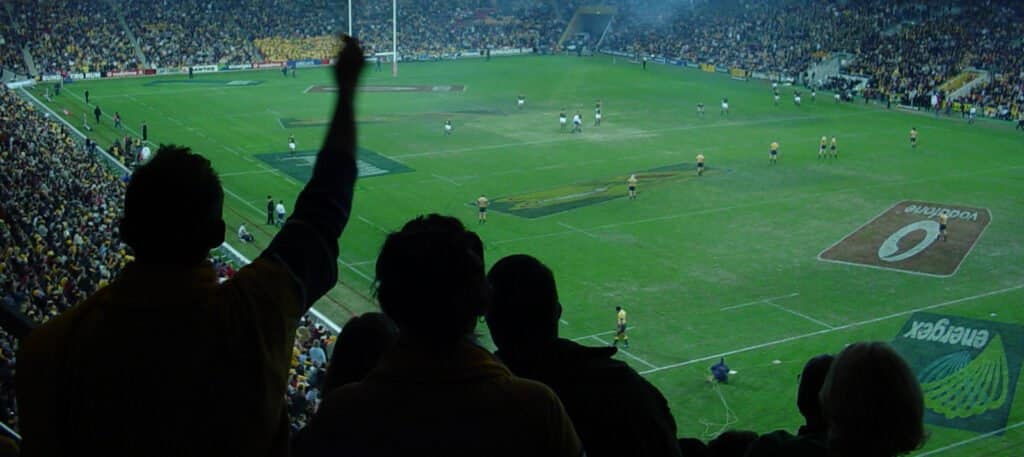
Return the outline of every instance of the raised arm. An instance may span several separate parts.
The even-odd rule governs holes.
[[[292,215],[261,256],[284,263],[299,282],[303,290],[303,305],[307,308],[330,289],[337,281],[338,240],[350,216],[355,182],[357,175],[356,156],[356,134],[354,112],[354,99],[355,91],[365,59],[361,48],[355,38],[344,36],[343,46],[334,68],[335,79],[338,86],[338,98],[332,121],[323,146],[318,154],[311,178],[299,195]]]

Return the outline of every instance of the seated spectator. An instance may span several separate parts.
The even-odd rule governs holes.
[[[922,393],[916,377],[901,356],[884,342],[868,342],[849,345],[833,361],[821,391],[821,399],[824,415],[829,427],[828,440],[829,456],[844,457],[892,457],[918,449],[927,437],[923,425],[924,406]]]
[[[797,405],[800,412],[805,417],[805,425],[801,426],[795,436],[784,430],[778,430],[761,436],[751,446],[746,455],[748,457],[771,457],[776,456],[811,457],[827,455],[826,441],[828,428],[822,412],[819,393],[834,357],[826,354],[809,359],[801,374],[798,390]]]
[[[244,224],[241,224],[238,229],[237,233],[239,240],[243,242],[250,243],[254,241],[254,237],[246,228]]]
[[[581,444],[557,396],[541,383],[515,377],[472,338],[477,320],[486,311],[488,291],[484,270],[482,243],[475,233],[466,230],[457,218],[435,215],[416,218],[386,238],[376,264],[376,294],[383,311],[399,328],[398,340],[363,381],[345,385],[325,395],[323,403],[292,450],[295,456],[409,456],[413,455],[530,456],[581,456]]]
[[[392,347],[398,336],[398,330],[388,317],[380,313],[368,313],[352,318],[345,324],[335,343],[323,387],[325,393],[347,384],[362,381],[375,367],[383,354]]]
[[[558,326],[562,311],[553,274],[542,262],[528,255],[512,255],[502,259],[493,266],[488,275],[492,290],[492,307],[487,316],[487,322],[498,350],[496,354],[516,375],[542,382],[552,388],[563,402],[589,456],[680,456],[676,433],[676,424],[666,401],[659,391],[625,363],[611,358],[618,350],[614,347],[586,347],[558,337]]]
[[[219,285],[213,267],[204,259],[224,240],[223,189],[209,161],[185,148],[166,146],[133,175],[126,192],[120,234],[138,257],[120,276],[83,302],[34,330],[24,341],[17,362],[18,401],[20,405],[24,455],[180,456],[185,455],[286,455],[288,430],[285,412],[285,386],[296,324],[307,308],[337,282],[338,239],[349,217],[356,173],[353,98],[363,61],[362,50],[350,38],[335,67],[339,96],[331,128],[314,166],[312,177],[298,197],[293,215],[259,258],[239,270],[233,278]],[[184,223],[169,223],[165,214],[191,214]]]

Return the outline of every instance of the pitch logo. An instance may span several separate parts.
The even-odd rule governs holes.
[[[929,424],[984,433],[1001,430],[1006,426],[1014,399],[1024,353],[1024,326],[927,313],[916,313],[910,317],[891,344],[901,353],[917,376],[924,396],[926,409],[925,420]]]
[[[915,274],[944,277],[955,274],[990,222],[992,217],[987,209],[956,205],[949,205],[915,201],[903,201],[891,207],[852,233],[819,254],[819,260],[899,271]],[[942,240],[940,233],[939,216],[942,212],[948,215],[948,239]]]

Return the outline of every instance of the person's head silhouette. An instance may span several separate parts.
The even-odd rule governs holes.
[[[478,317],[484,314],[488,303],[488,290],[484,272],[482,242],[476,234],[467,230],[461,222],[453,217],[432,214],[411,219],[400,231],[389,234],[385,241],[376,264],[376,295],[382,310],[399,327],[401,335],[427,344],[443,344],[455,342],[473,331]]]
[[[488,278],[492,293],[492,305],[487,315],[487,323],[495,343],[501,349],[529,343],[544,343],[558,337],[558,324],[562,311],[553,274],[551,270],[537,259],[528,255],[518,254],[504,257],[492,267],[488,274]]]
[[[211,250],[224,242],[225,225],[222,218],[223,191],[218,177],[207,159],[191,152],[190,148],[173,145],[161,145],[154,158],[134,172],[126,191],[123,217],[120,224],[120,234],[123,240],[134,249],[138,260],[145,263],[188,265],[201,263]]]

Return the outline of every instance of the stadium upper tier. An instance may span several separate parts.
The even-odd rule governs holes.
[[[830,3],[806,0],[716,1],[687,8],[687,2],[642,0],[608,0],[618,11],[606,33],[593,34],[589,46],[784,75],[801,75],[816,61],[838,50],[854,55],[846,70],[870,78],[869,88],[885,96],[893,93],[917,101],[966,68],[975,67],[991,71],[994,77],[962,99],[994,108],[1020,106],[1024,100],[1024,54],[1020,37],[1024,35],[1024,13],[1019,2],[918,1],[896,3],[878,0]],[[0,55],[0,64],[13,72],[41,74],[68,71],[102,71],[212,64],[241,64],[285,58],[326,58],[330,47],[300,39],[317,38],[348,30],[347,2],[340,0],[289,1],[281,0],[229,0],[213,2],[198,0],[13,0],[0,9],[0,34],[6,42]],[[399,0],[398,5],[398,52],[405,57],[436,56],[486,48],[508,47],[554,49],[578,7],[590,2],[456,0],[439,9],[429,0]],[[391,51],[391,2],[357,0],[352,3],[353,31],[370,51]]]

